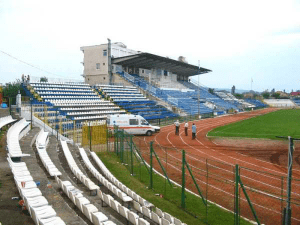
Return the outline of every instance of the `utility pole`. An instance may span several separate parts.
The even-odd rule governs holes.
[[[111,57],[111,41],[108,37],[107,41],[108,39],[108,70],[109,80],[109,84],[112,84],[112,72]]]

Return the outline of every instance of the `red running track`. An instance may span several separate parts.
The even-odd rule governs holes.
[[[179,136],[175,135],[175,130],[174,125],[162,127],[161,132],[151,137],[144,137],[144,149],[141,151],[147,151],[148,143],[153,140],[155,145],[155,150],[162,159],[166,155],[165,148],[159,148],[156,146],[163,146],[169,148],[178,149],[176,150],[168,151],[168,175],[175,181],[181,183],[181,151],[183,148],[186,152],[186,159],[193,169],[194,174],[200,187],[205,192],[208,188],[208,199],[230,210],[233,210],[234,182],[233,166],[238,163],[241,168],[240,174],[243,182],[261,223],[268,224],[280,224],[282,219],[282,211],[285,203],[281,201],[281,196],[286,196],[286,184],[288,143],[285,141],[238,138],[208,138],[206,135],[209,131],[217,127],[271,112],[277,109],[270,108],[248,112],[190,122],[189,123],[189,136],[185,136],[182,123]],[[294,156],[292,192],[292,224],[300,224],[300,154],[299,152],[300,148],[296,145]],[[240,203],[242,216],[254,221],[254,218],[243,194],[242,193]],[[197,139],[191,140],[191,126],[193,122],[197,125]],[[203,172],[209,165],[209,184],[206,184]],[[196,193],[195,188],[189,180],[188,187]]]

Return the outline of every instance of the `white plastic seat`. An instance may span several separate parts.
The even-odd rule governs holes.
[[[123,202],[130,202],[134,200],[132,198],[128,196],[124,193],[119,190],[117,190],[117,195],[122,201]]]
[[[111,206],[110,203],[111,200],[113,200],[113,197],[109,195],[107,195],[103,193],[103,199],[105,203],[109,206]]]
[[[151,211],[149,210],[150,209],[144,206],[142,206],[142,211],[143,215],[149,218],[150,219],[152,219]]]
[[[133,201],[133,207],[137,212],[138,213],[143,213],[142,210],[142,209],[139,203],[135,201]]]
[[[174,224],[177,225],[185,225],[187,224],[183,223],[178,219],[174,217]]]
[[[168,220],[171,224],[174,223],[174,218],[169,214],[165,212],[164,214],[164,218]]]
[[[163,211],[158,208],[156,208],[156,212],[159,217],[163,218],[164,217],[164,213],[162,212]]]
[[[98,210],[93,204],[85,204],[87,205],[82,205],[83,212],[86,217],[92,222],[92,216],[91,214],[99,211]]]
[[[149,208],[155,206],[153,204],[149,202],[142,198],[143,197],[138,196],[138,201],[142,207],[143,206],[144,206]]]
[[[48,205],[48,203],[47,199],[43,196],[36,196],[38,197],[28,198],[24,197],[24,201],[25,205],[31,215],[30,207],[39,207],[43,206]]]
[[[21,190],[20,194],[22,198],[26,197],[27,198],[39,196],[43,196],[42,195],[41,191],[37,188],[33,188],[29,189],[19,189]]]
[[[83,197],[79,197],[75,196],[75,198],[76,206],[81,210],[79,211],[83,212],[82,206],[88,204],[90,204],[90,202],[87,198]]]
[[[126,218],[127,221],[128,219],[128,213],[130,210],[125,207],[121,205],[118,205],[119,210],[119,214],[125,218]]]
[[[54,216],[56,217],[52,217],[43,219],[39,219],[39,224],[42,225],[65,225],[65,223],[60,217]]]
[[[93,212],[92,214],[91,212],[92,219],[92,223],[95,225],[102,225],[103,223],[104,222],[108,220],[108,217],[101,212]]]
[[[113,209],[117,212],[119,213],[119,207],[120,203],[115,200],[111,199],[110,201],[110,205],[112,209]]]
[[[152,212],[151,214],[152,218],[153,221],[158,224],[161,225],[162,222],[161,219],[156,213]]]
[[[150,225],[150,223],[144,219],[143,218],[139,218],[138,221],[138,225]]]
[[[32,218],[37,225],[40,219],[44,219],[56,216],[56,213],[51,206],[47,205],[48,206],[34,207],[30,207],[31,215]]]
[[[133,224],[134,225],[138,225],[138,220],[139,216],[133,212],[129,211],[128,212],[128,218],[129,222]]]

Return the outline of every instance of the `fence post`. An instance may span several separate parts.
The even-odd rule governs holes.
[[[182,150],[182,186],[181,201],[181,206],[184,210],[185,208],[185,150]]]
[[[235,209],[234,213],[235,217],[234,220],[234,224],[237,225],[239,224],[239,166],[240,165],[236,164],[235,169],[235,197],[234,195],[235,201]]]
[[[289,142],[288,163],[288,169],[287,186],[287,203],[285,215],[285,223],[286,225],[290,225],[291,223],[291,209],[290,205],[291,191],[291,187],[292,173],[293,157],[294,145],[293,141],[294,139],[289,136],[288,137]]]
[[[150,144],[150,180],[149,189],[152,189],[153,187],[153,162],[152,158],[153,146],[153,141],[151,141]]]
[[[73,142],[75,146],[75,133],[76,123],[74,119],[73,124]]]
[[[133,140],[132,135],[130,135],[130,152],[131,156],[130,154],[131,160],[130,158],[131,164],[130,163],[131,167],[131,174],[133,177],[133,153],[132,140],[133,142],[132,138]]]
[[[89,142],[90,146],[90,151],[92,151],[92,134],[91,129],[92,129],[89,121],[89,133],[90,141],[89,139],[90,144]]]

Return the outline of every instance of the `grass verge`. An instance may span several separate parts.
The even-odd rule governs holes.
[[[209,132],[207,135],[211,137],[235,137],[258,138],[277,139],[276,136],[291,136],[295,138],[300,138],[299,126],[300,122],[300,109],[289,109],[287,110],[281,110],[273,112],[253,118],[231,124],[225,126],[219,127]]]
[[[149,176],[145,167],[141,166],[134,173],[135,176],[131,176],[129,170],[121,163],[119,159],[114,153],[103,152],[101,153],[97,153],[100,158],[106,166],[116,178],[129,188],[133,190],[148,201],[152,203],[164,211],[169,213],[179,219],[183,222],[191,225],[198,224],[220,224],[229,225],[233,224],[234,220],[233,214],[218,207],[210,203],[206,209],[201,199],[189,193],[186,193],[186,205],[188,212],[181,209],[180,204],[181,188],[172,188],[167,184],[163,178],[158,175],[154,176],[154,188],[155,190],[149,190],[147,186],[149,182]],[[248,222],[241,219],[239,224],[251,224]],[[166,191],[160,193],[156,190],[164,190]],[[163,195],[163,197],[159,196]]]

